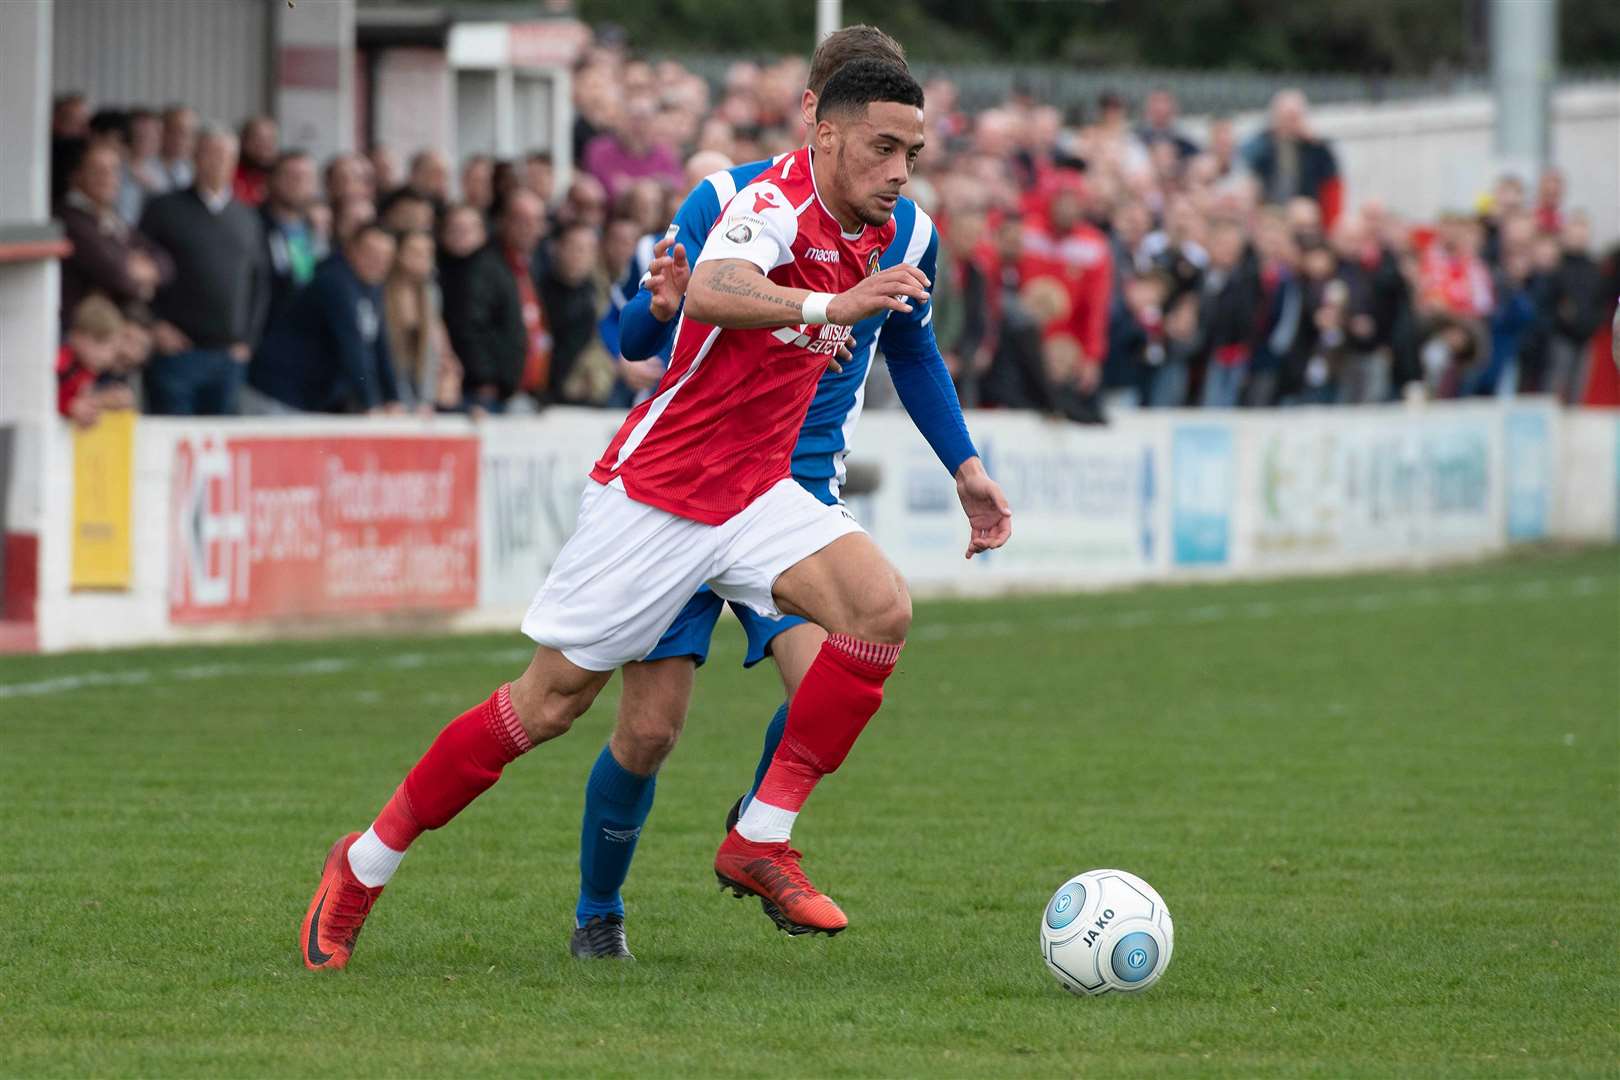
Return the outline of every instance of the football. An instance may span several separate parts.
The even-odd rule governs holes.
[[[1046,905],[1041,924],[1041,951],[1048,968],[1065,988],[1077,994],[1100,995],[1111,991],[1140,992],[1155,984],[1169,964],[1173,948],[1173,921],[1160,894],[1140,878],[1119,869],[1094,869],[1072,877],[1060,886]]]

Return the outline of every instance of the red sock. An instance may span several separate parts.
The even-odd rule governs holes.
[[[504,684],[487,700],[467,711],[445,727],[398,788],[372,825],[379,839],[394,851],[404,851],[424,830],[440,828],[498,780],[505,765],[533,747],[510,701],[510,684]]]
[[[841,766],[859,735],[882,703],[884,682],[893,671],[901,649],[901,644],[876,644],[837,634],[828,636],[790,703],[784,736],[757,791],[756,801],[797,813],[818,781]]]

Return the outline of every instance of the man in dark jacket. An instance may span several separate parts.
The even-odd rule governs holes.
[[[271,329],[254,359],[245,396],[251,412],[265,414],[288,412],[379,412],[397,404],[399,397],[383,321],[382,286],[394,258],[395,240],[375,223],[359,227],[338,256],[323,262],[309,286],[290,300],[284,318]]]
[[[1335,155],[1328,143],[1311,137],[1307,124],[1305,95],[1297,89],[1281,90],[1273,98],[1270,109],[1271,125],[1244,145],[1243,154],[1247,164],[1261,182],[1261,197],[1266,204],[1282,205],[1297,197],[1310,198],[1320,205],[1324,226],[1331,229],[1341,208],[1342,187]]]
[[[156,353],[146,376],[148,412],[173,415],[218,415],[235,413],[244,370],[263,326],[269,298],[269,284],[259,215],[231,197],[237,154],[235,135],[212,128],[197,138],[194,185],[158,198],[148,204],[139,230],[170,255],[176,266],[175,277],[157,292],[152,307],[159,320],[153,330]]]
[[[476,209],[462,204],[447,211],[443,228],[439,269],[444,321],[455,353],[464,368],[463,383],[466,405],[500,413],[516,389],[526,356],[527,340],[516,282],[498,251],[487,243],[483,217]]]
[[[316,230],[309,214],[317,195],[317,174],[313,158],[304,150],[288,150],[279,156],[269,172],[265,199],[260,210],[266,242],[270,281],[270,295],[266,326],[274,327],[280,320],[294,294],[313,280],[317,266],[328,254],[326,241]]]
[[[1601,270],[1590,252],[1590,226],[1585,213],[1575,212],[1566,216],[1562,229],[1560,257],[1551,275],[1551,288],[1546,309],[1547,335],[1547,375],[1545,389],[1566,403],[1573,404],[1581,400],[1587,379],[1590,340],[1605,319],[1612,293],[1605,297]]]
[[[577,377],[576,368],[594,333],[603,297],[594,276],[599,250],[596,230],[580,221],[563,228],[554,243],[554,257],[548,261],[545,275],[540,281],[539,295],[552,336],[552,348],[549,385],[536,393],[542,403],[592,404]]]
[[[936,298],[934,327],[938,343],[965,408],[979,405],[979,379],[990,358],[985,344],[989,333],[989,280],[977,256],[987,230],[987,216],[981,208],[966,206],[953,213],[950,233],[941,237],[933,292]]]
[[[74,249],[61,265],[62,324],[65,328],[82,299],[96,292],[106,296],[126,315],[144,321],[145,307],[160,286],[173,277],[175,267],[167,255],[123,221],[115,205],[120,187],[120,162],[117,150],[111,145],[90,143],[72,172],[70,186],[59,213],[65,235]]]
[[[1256,270],[1247,253],[1242,225],[1234,219],[1219,219],[1211,225],[1209,240],[1209,264],[1200,284],[1197,347],[1193,360],[1193,378],[1202,375],[1201,399],[1204,407],[1231,408],[1238,405],[1247,377],[1255,334],[1258,286]]]
[[[1137,138],[1151,150],[1158,142],[1167,142],[1174,147],[1178,161],[1184,162],[1199,153],[1199,147],[1175,126],[1178,104],[1174,94],[1168,89],[1161,88],[1153,91],[1146,98],[1143,108],[1143,123],[1137,130]]]

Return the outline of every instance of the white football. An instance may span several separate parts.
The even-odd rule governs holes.
[[[1173,946],[1173,922],[1160,894],[1140,878],[1119,869],[1094,869],[1072,877],[1057,890],[1045,908],[1041,925],[1041,952],[1049,969],[1065,988],[1077,994],[1098,995],[1112,991],[1139,992],[1155,984],[1170,962]]]

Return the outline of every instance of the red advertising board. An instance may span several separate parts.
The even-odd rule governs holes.
[[[285,618],[399,610],[447,610],[474,606],[477,598],[477,518],[478,452],[475,438],[229,438],[212,436],[183,440],[176,448],[171,501],[170,618],[185,623]]]

